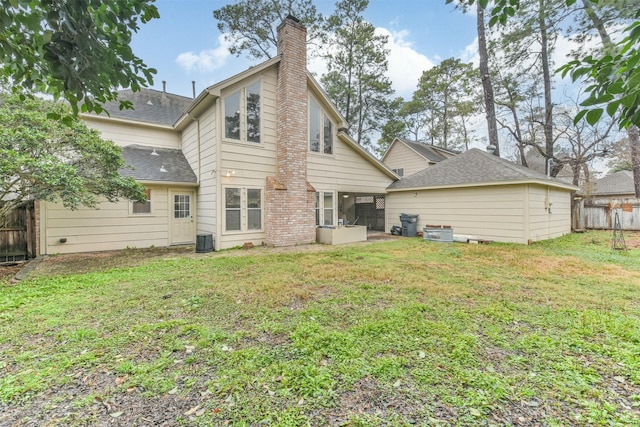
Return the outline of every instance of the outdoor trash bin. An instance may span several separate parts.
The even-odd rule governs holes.
[[[400,219],[402,224],[402,237],[415,237],[417,234],[417,229],[418,215],[404,214],[404,213],[400,215]]]

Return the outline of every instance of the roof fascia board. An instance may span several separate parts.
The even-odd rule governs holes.
[[[308,85],[313,93],[320,97],[324,107],[330,110],[331,114],[339,118],[338,129],[343,128],[348,128],[349,125],[344,116],[338,110],[334,104],[330,101],[330,97],[322,87],[316,80],[311,73],[307,72],[307,81]]]
[[[248,69],[206,88],[205,91],[217,97],[220,97],[222,89],[232,85],[252,75],[260,72],[280,62],[281,58],[281,55],[277,55],[279,56],[274,57]]]
[[[507,181],[491,182],[466,183],[451,185],[432,186],[403,188],[387,188],[387,192],[417,191],[424,190],[449,189],[459,188],[476,187],[498,186],[505,185],[515,185],[534,184],[569,190],[573,191],[577,191],[579,188],[569,184],[564,184],[540,180],[511,180]]]
[[[396,143],[396,141],[399,141],[398,137],[394,138],[381,158],[380,161],[383,162],[388,154]]]
[[[145,185],[154,185],[173,186],[194,187],[198,187],[199,183],[186,182],[168,181],[164,181],[142,180],[135,180],[139,183]]]
[[[109,116],[102,116],[84,113],[79,114],[80,118],[90,121],[92,120],[104,122],[114,122],[131,125],[140,126],[159,129],[175,131],[176,130],[173,126],[143,121]]]
[[[217,97],[212,95],[206,91],[201,92],[191,105],[184,112],[173,125],[176,130],[184,130],[187,124],[189,123],[203,111],[207,108],[209,103],[204,101],[213,100],[214,102]]]

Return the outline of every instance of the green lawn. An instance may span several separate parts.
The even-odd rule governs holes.
[[[640,250],[610,251],[608,232],[591,232],[528,246],[502,244],[476,245],[428,243],[417,238],[342,247],[286,251],[259,248],[200,255],[171,254],[89,273],[35,277],[16,285],[0,284],[0,422],[48,425],[152,425],[162,420],[178,425],[288,426],[523,425],[640,425]]]

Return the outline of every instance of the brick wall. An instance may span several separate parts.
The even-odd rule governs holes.
[[[293,18],[289,17],[278,27],[278,54],[282,56],[278,68],[277,93],[277,176],[267,178],[266,189],[265,211],[266,244],[273,246],[285,246],[315,242],[315,189],[307,183],[307,167],[306,162],[308,141],[307,134],[307,106],[308,102],[306,68],[306,29]]]

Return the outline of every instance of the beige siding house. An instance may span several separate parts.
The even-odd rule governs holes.
[[[67,210],[57,204],[41,203],[39,207],[39,254],[79,252],[195,243],[198,235],[212,235],[216,250],[245,245],[290,245],[310,243],[316,241],[316,227],[356,224],[379,230],[385,230],[384,197],[386,187],[398,178],[392,171],[360,147],[343,131],[347,124],[306,68],[306,30],[295,19],[287,18],[278,29],[279,39],[278,56],[209,87],[194,99],[146,89],[136,93],[123,91],[120,98],[132,102],[136,109],[120,111],[117,104],[105,105],[111,116],[84,115],[83,119],[123,149],[123,158],[130,167],[121,171],[122,175],[134,177],[147,187],[150,202],[143,204],[126,201],[101,203],[98,209]]]
[[[419,230],[426,224],[451,225],[457,233],[490,240],[523,243],[555,237],[570,232],[570,194],[574,187],[477,150],[459,154],[437,147],[396,138],[383,158],[383,164],[357,144],[346,132],[348,125],[306,68],[306,29],[290,17],[278,27],[278,56],[209,87],[193,99],[147,89],[135,93],[123,91],[120,98],[131,102],[136,109],[120,111],[117,103],[105,105],[110,116],[83,115],[85,121],[123,149],[123,157],[128,166],[120,172],[146,185],[149,202],[102,202],[98,209],[67,210],[54,203],[37,204],[37,254],[48,254],[192,244],[210,236],[216,250],[249,244],[279,246],[305,244],[318,241],[343,242],[364,236],[368,230],[388,231],[392,225],[399,225],[401,213],[419,214]]]
[[[418,215],[418,232],[427,225],[442,225],[451,226],[456,234],[487,240],[528,244],[532,242],[557,237],[571,232],[571,193],[577,188],[562,181],[550,178],[477,149],[472,149],[389,185],[386,203],[387,225],[401,225],[399,217],[402,213]]]
[[[395,138],[389,146],[387,150],[381,159],[381,161],[401,177],[411,175],[450,157],[455,156],[457,152],[425,143],[411,141],[401,138]]]

